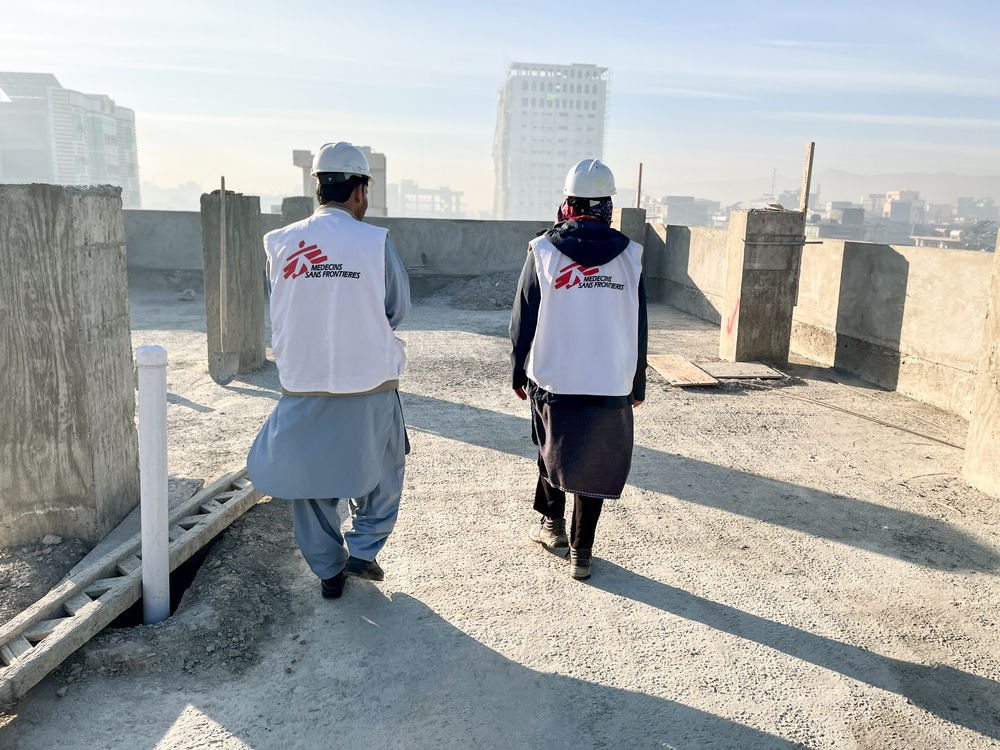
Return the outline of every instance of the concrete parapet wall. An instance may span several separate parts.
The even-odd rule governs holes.
[[[888,388],[967,417],[982,339],[992,254],[965,251],[885,245],[837,240],[803,247],[798,303],[794,310],[791,351],[820,363],[841,368],[875,384]],[[648,226],[644,267],[647,291],[652,300],[665,303],[719,325],[725,271],[726,230],[653,224]]]
[[[141,286],[161,286],[165,283],[178,287],[203,288],[202,228],[199,211],[124,210],[123,214],[129,282]],[[283,225],[280,214],[260,214],[260,236]]]
[[[998,237],[997,250],[993,257],[992,279],[988,295],[986,320],[981,341],[981,350],[974,388],[964,467],[964,476],[969,483],[996,498],[1000,498],[1000,257],[1000,237]]]
[[[799,298],[795,313],[792,341],[793,350],[816,361],[852,372],[871,382],[965,416],[969,414],[973,384],[983,335],[992,255],[973,252],[830,240],[818,245],[806,245],[803,251]]]
[[[372,224],[388,228],[393,241],[405,264],[421,273],[461,277],[496,271],[518,271],[523,264],[528,243],[537,233],[552,225],[547,222],[517,221],[493,221],[370,217],[365,220]],[[144,272],[202,272],[202,231],[200,213],[190,212],[129,210],[124,212],[130,276],[139,276]],[[284,225],[281,215],[261,214],[260,235]]]
[[[523,265],[529,241],[539,232],[551,226],[551,222],[513,221],[493,221],[407,218],[398,217],[382,218],[365,219],[369,223],[389,229],[392,240],[406,267],[420,267],[425,273],[464,276],[501,271],[519,271]]]
[[[51,532],[96,541],[108,533],[138,502],[138,452],[134,420],[135,402],[120,188],[41,185],[0,185],[0,313],[4,331],[0,344],[0,546],[18,544]]]
[[[720,323],[722,302],[725,285],[727,232],[723,229],[656,224],[648,224],[647,229],[644,256],[644,271],[647,294],[652,301],[665,303],[714,323]]]

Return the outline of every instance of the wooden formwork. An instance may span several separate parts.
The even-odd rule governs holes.
[[[16,701],[75,651],[137,601],[141,595],[141,541],[138,533],[112,551],[61,582],[43,598],[0,628],[0,705]],[[170,569],[174,570],[258,501],[261,496],[252,486],[244,467],[223,477],[182,503],[169,513]]]

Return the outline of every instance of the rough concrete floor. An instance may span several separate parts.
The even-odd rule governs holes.
[[[261,503],[220,537],[175,616],[159,627],[103,632],[31,693],[0,730],[2,748],[282,748],[369,747],[986,748],[1000,744],[1000,663],[996,649],[1000,598],[997,505],[959,480],[962,421],[890,393],[828,381],[831,371],[798,366],[795,379],[687,391],[671,389],[651,372],[648,401],[637,413],[636,455],[625,498],[608,504],[599,528],[594,577],[587,584],[568,579],[565,561],[526,540],[535,470],[525,405],[509,392],[505,312],[470,312],[423,305],[404,326],[410,359],[403,400],[413,445],[399,526],[380,558],[388,576],[383,584],[351,581],[342,601],[324,601],[292,541],[287,508],[277,501]],[[246,448],[277,396],[274,366],[221,389],[205,372],[202,302],[181,303],[168,293],[133,295],[135,343],[163,343],[170,352],[171,474],[211,480],[242,461]],[[662,306],[652,309],[652,350],[713,359],[718,329]]]

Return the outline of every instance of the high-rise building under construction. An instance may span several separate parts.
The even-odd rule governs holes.
[[[0,72],[0,183],[23,183],[38,182],[68,185],[109,184],[121,186],[123,203],[126,208],[137,208],[141,205],[137,157],[135,118],[133,110],[119,106],[109,96],[83,93],[64,88],[53,75],[46,73]]]
[[[497,219],[536,219],[553,217],[561,200],[565,175],[572,165],[583,158],[603,158],[604,133],[609,69],[587,64],[556,65],[513,62],[507,69],[504,81],[498,95],[498,112],[493,152],[495,168],[494,214]]]

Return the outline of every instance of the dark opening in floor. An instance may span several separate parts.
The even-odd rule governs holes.
[[[174,570],[170,575],[170,615],[174,614],[182,599],[184,594],[190,586],[206,558],[208,553],[219,537],[217,536],[210,541],[202,548]],[[115,628],[129,628],[138,626],[143,624],[143,601],[141,596],[137,601],[114,620],[108,627]]]

